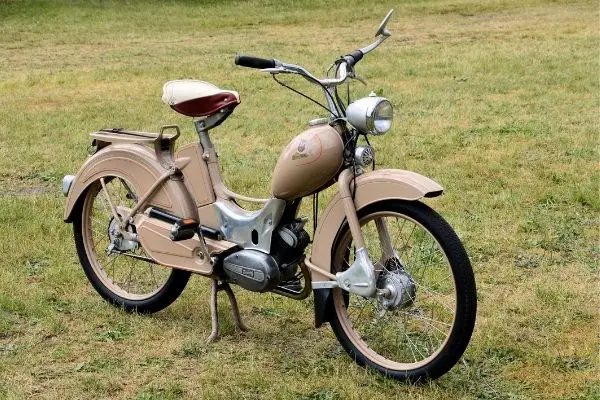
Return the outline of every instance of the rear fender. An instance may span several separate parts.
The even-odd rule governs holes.
[[[354,201],[357,212],[371,204],[381,201],[394,199],[401,200],[416,201],[422,198],[436,197],[443,193],[444,188],[431,179],[414,172],[403,170],[376,170],[356,177],[356,188]],[[323,212],[313,239],[313,244],[310,259],[311,263],[319,269],[327,273],[331,273],[332,252],[338,235],[346,220],[343,201],[341,195],[337,193]],[[329,320],[328,311],[331,289],[316,289],[315,294],[315,323],[317,327]],[[313,268],[310,279],[314,282],[331,280]]]
[[[117,143],[106,146],[87,159],[76,175],[67,195],[66,206],[64,214],[64,222],[71,222],[73,218],[73,212],[79,202],[90,185],[100,177],[108,175],[118,176],[128,181],[133,187],[138,196],[143,196],[160,177],[170,171],[158,161],[155,152],[149,148],[139,144]],[[182,218],[189,218],[198,220],[197,208],[185,185],[181,174],[175,174],[161,185],[149,199],[144,207],[155,206]]]

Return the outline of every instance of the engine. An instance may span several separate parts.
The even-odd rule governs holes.
[[[293,279],[297,272],[299,262],[303,261],[304,255],[304,251],[310,242],[310,236],[303,228],[306,220],[295,220],[292,223],[280,226],[273,238],[271,249],[271,253],[277,261],[282,274],[282,281],[287,281]]]
[[[266,254],[257,250],[247,249],[241,250],[226,257],[223,261],[224,272],[231,281],[248,290],[258,292],[264,292],[272,290],[282,283],[294,283],[299,263],[303,260],[304,252],[310,241],[309,235],[303,228],[305,221],[301,220],[296,220],[288,224],[282,225],[274,232],[271,245],[271,254]]]
[[[263,292],[268,291],[277,286],[280,281],[280,271],[277,263],[272,256],[256,250],[246,249],[234,253],[226,257],[223,261],[223,268],[225,273],[231,281],[248,290],[258,292]]]

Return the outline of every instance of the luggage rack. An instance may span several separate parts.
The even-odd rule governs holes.
[[[109,145],[115,143],[119,143],[140,144],[154,147],[157,154],[166,151],[171,151],[173,144],[181,134],[180,129],[177,125],[166,125],[162,126],[159,133],[127,130],[123,128],[104,128],[90,134],[93,139],[90,152],[92,154]],[[176,134],[164,136],[164,132],[168,130],[174,130]]]

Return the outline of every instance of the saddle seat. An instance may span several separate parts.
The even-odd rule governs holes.
[[[208,116],[228,107],[236,107],[240,102],[240,98],[238,93],[234,91],[223,90],[210,83],[198,80],[173,80],[165,83],[163,87],[163,93],[162,100],[173,109],[179,113],[192,117],[203,117]]]

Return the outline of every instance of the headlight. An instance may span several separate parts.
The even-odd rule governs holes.
[[[386,98],[370,96],[358,100],[347,106],[346,113],[346,117],[349,123],[362,132],[377,135],[384,134],[390,129],[393,118],[393,108],[391,104]]]

